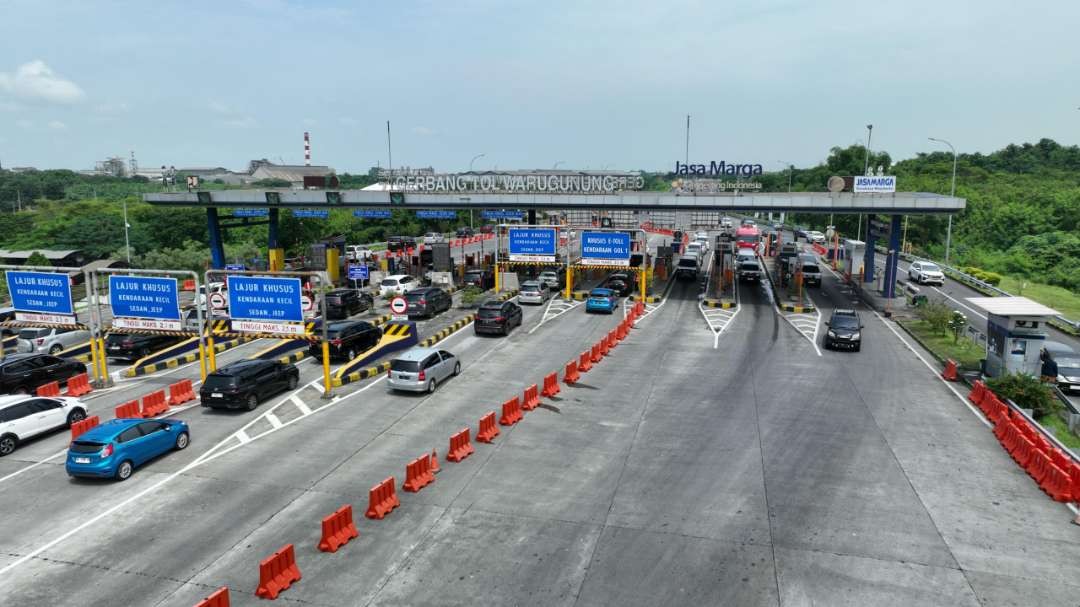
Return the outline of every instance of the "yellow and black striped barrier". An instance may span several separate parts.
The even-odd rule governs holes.
[[[359,370],[343,376],[339,379],[335,379],[333,383],[334,387],[339,387],[345,384],[357,382],[385,373],[390,369],[390,362],[382,362],[375,366]]]
[[[652,304],[661,301],[662,297],[654,295],[650,295],[645,297],[643,301],[646,303]],[[640,301],[643,299],[638,295],[634,294],[629,296],[628,299],[635,302]]]
[[[801,313],[807,313],[814,312],[815,308],[812,306],[799,306],[791,304],[782,303],[780,305],[782,310],[786,312]]]
[[[405,323],[392,323],[386,327],[383,333],[384,336],[404,336],[408,334],[409,330],[409,325]]]
[[[439,342],[473,322],[475,318],[475,314],[470,314],[446,327],[422,341],[418,344],[422,347],[429,347]]]
[[[720,300],[704,299],[702,303],[703,306],[712,308],[729,309],[736,307],[736,303],[732,301],[724,301]]]
[[[331,380],[331,385],[337,387],[362,380],[372,376],[380,367],[384,373],[387,367],[378,366],[362,369],[356,369],[389,353],[411,347],[417,343],[417,331],[415,322],[391,322],[387,326],[379,343],[374,347],[364,352],[335,371]]]
[[[290,353],[287,355],[276,359],[280,362],[284,364],[296,363],[308,357],[308,349],[302,349],[295,352]]]
[[[171,359],[154,363],[149,363],[141,365],[138,363],[127,369],[125,373],[126,377],[135,377],[149,374],[168,369],[175,368],[183,364],[187,364],[197,361],[199,357],[198,349],[192,351]],[[237,346],[252,340],[254,337],[239,337],[228,341],[215,343],[214,348],[215,353],[219,353]]]

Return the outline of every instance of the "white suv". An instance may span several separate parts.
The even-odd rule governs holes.
[[[915,261],[910,264],[908,272],[910,280],[919,284],[936,284],[940,286],[944,284],[945,277],[943,271],[935,263],[924,261]]]
[[[84,329],[74,329],[51,327],[42,327],[40,328],[24,328],[19,331],[17,339],[17,351],[23,353],[48,353],[54,355],[62,351],[88,342],[90,338],[90,332]]]
[[[33,437],[54,430],[70,426],[74,422],[80,421],[86,418],[86,406],[76,398],[66,397],[41,397],[29,395],[0,396],[0,457],[13,453],[19,443]]]
[[[403,295],[419,286],[419,282],[413,277],[409,275],[392,275],[384,278],[380,283],[380,288],[379,293],[382,296],[397,295]]]

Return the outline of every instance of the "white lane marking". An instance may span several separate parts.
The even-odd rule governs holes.
[[[704,317],[710,329],[714,334],[714,343],[713,348],[717,350],[720,336],[733,321],[735,317],[741,309],[738,287],[737,281],[733,286],[735,303],[735,307],[731,309],[713,308],[706,308],[701,301],[698,306]]]
[[[935,291],[964,308],[968,310],[984,320],[988,320],[986,316],[974,309],[954,298],[937,287],[932,287]]]
[[[304,401],[299,398],[296,394],[292,394],[289,398],[293,403],[301,412],[304,416],[309,415],[313,412]]]
[[[244,429],[240,429],[231,436],[234,437],[242,444],[250,443],[252,439],[247,434]]]
[[[581,305],[583,302],[572,300],[568,301],[560,298],[553,297],[549,302],[547,307],[539,323],[526,333],[530,335],[540,328],[544,323],[559,317]]]
[[[770,299],[776,307],[777,313],[797,331],[801,335],[807,339],[811,344],[819,357],[823,355],[817,343],[818,328],[820,321],[820,313],[817,306],[814,306],[813,326],[813,331],[810,333],[811,323],[811,315],[807,313],[791,313],[790,317],[783,310],[780,303],[773,294],[772,286],[770,281],[764,280],[763,284]]]
[[[667,302],[669,294],[673,287],[676,281],[673,277],[669,277],[667,286],[661,297],[660,303],[653,304],[645,303],[645,308],[643,314],[635,321],[635,325],[649,317]]]
[[[279,418],[271,412],[266,412],[265,417],[274,429],[282,428],[283,424]]]

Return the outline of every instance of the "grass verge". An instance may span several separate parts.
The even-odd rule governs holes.
[[[925,321],[919,320],[915,321],[897,321],[926,348],[932,352],[940,359],[953,359],[959,364],[961,368],[975,370],[980,368],[980,359],[985,357],[984,349],[962,335],[955,344],[951,336],[943,336],[934,332]]]
[[[1060,418],[1057,414],[1051,414],[1043,417],[1037,420],[1044,428],[1052,432],[1060,442],[1070,449],[1075,450],[1080,449],[1080,438],[1070,432],[1065,421]]]
[[[1012,276],[1004,276],[999,287],[1004,290],[1015,295],[1021,295],[1030,299],[1057,310],[1064,317],[1073,320],[1080,319],[1080,295],[1061,287],[1039,283],[1027,282],[1026,287],[1021,288],[1022,281]]]

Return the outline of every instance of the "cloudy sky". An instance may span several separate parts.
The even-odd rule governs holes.
[[[311,131],[314,161],[354,173],[387,161],[386,120],[392,121],[394,165],[431,166],[444,171],[464,170],[478,153],[474,168],[577,168],[664,169],[683,158],[686,114],[691,114],[691,161],[757,162],[778,169],[782,160],[805,166],[822,160],[830,147],[865,140],[866,124],[873,123],[873,145],[901,158],[933,149],[926,136],[949,139],[962,151],[992,151],[1006,144],[1049,137],[1070,145],[1080,141],[1080,84],[1075,26],[1080,22],[1080,2],[1051,0],[1027,5],[1009,0],[876,2],[804,1],[621,2],[472,0],[377,3],[283,0],[152,2],[0,0],[0,165],[87,168],[97,160],[134,151],[143,165],[244,167],[252,157],[302,163],[302,132]]]

